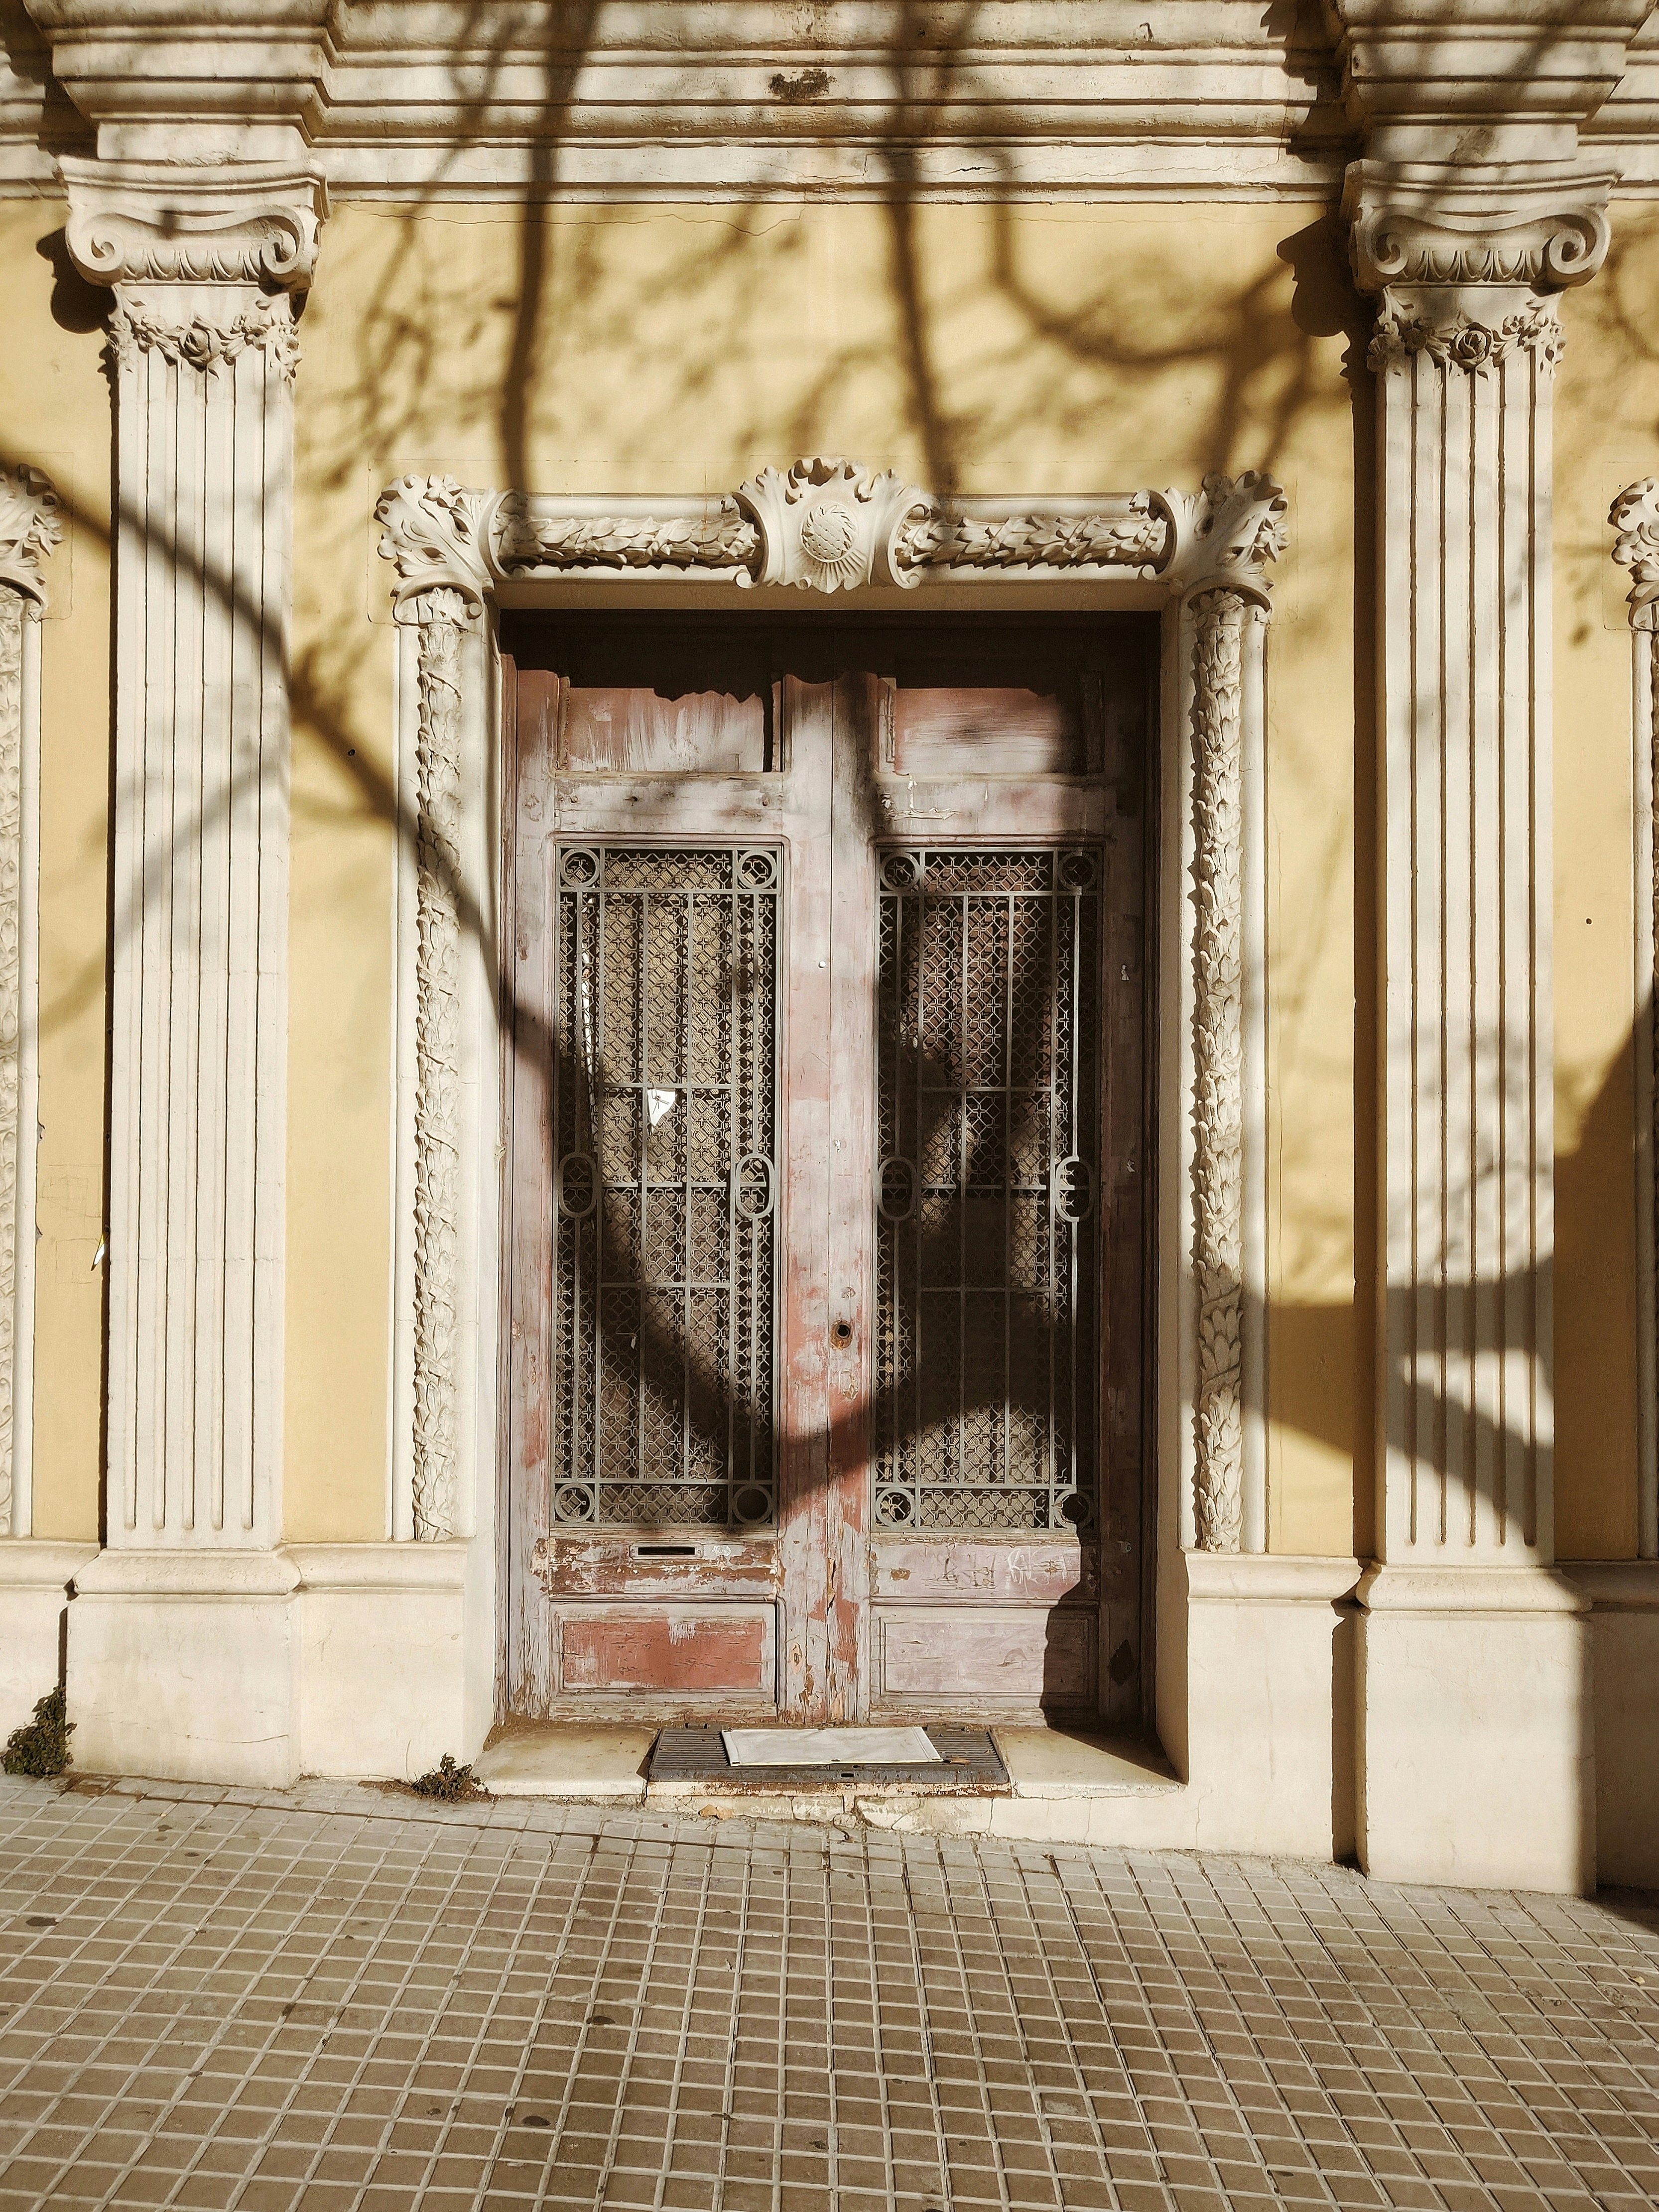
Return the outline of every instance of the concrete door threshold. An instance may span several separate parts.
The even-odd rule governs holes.
[[[672,1805],[678,1811],[745,1820],[818,1821],[842,1825],[849,1819],[875,1826],[953,1832],[1046,1833],[1053,1820],[1038,1810],[1179,1794],[1183,1788],[1159,1752],[1146,1744],[1061,1728],[997,1727],[992,1731],[1009,1773],[1011,1789],[992,1793],[978,1784],[959,1793],[934,1790],[925,1796],[896,1784],[834,1784],[771,1790],[749,1784],[739,1791],[681,1782],[648,1785],[644,1771],[658,1731],[653,1728],[514,1722],[496,1733],[472,1765],[480,1780],[496,1796]],[[1037,1818],[1029,1824],[1017,1809],[1023,1801]]]

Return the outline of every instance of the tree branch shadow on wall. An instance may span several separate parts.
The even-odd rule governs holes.
[[[1017,415],[1042,417],[1072,437],[1085,433],[1090,413],[1126,392],[1155,399],[1160,379],[1179,371],[1208,381],[1183,442],[1208,468],[1276,467],[1309,422],[1330,406],[1319,349],[1337,334],[1357,339],[1365,319],[1344,276],[1334,213],[1299,228],[1279,247],[1294,278],[1286,306],[1279,270],[1249,273],[1224,295],[1170,316],[1164,270],[1115,265],[1106,283],[1068,296],[1030,264],[1020,218],[1006,203],[987,212],[987,263],[966,303],[941,298],[942,275],[931,260],[929,201],[919,179],[930,96],[960,69],[980,9],[900,7],[887,56],[890,113],[871,156],[881,178],[890,320],[887,337],[836,338],[800,382],[787,428],[798,451],[838,445],[835,425],[869,372],[898,362],[899,431],[925,458],[933,488],[946,493],[973,481],[980,453],[1007,436]],[[564,222],[575,203],[560,184],[572,85],[599,42],[598,0],[581,11],[573,50],[549,61],[518,220],[516,286],[495,349],[504,363],[494,392],[474,389],[472,420],[492,419],[507,483],[528,489],[584,369],[562,341],[561,310],[600,289],[609,216]],[[400,210],[379,286],[358,304],[352,338],[361,367],[338,421],[338,461],[317,471],[317,489],[338,491],[368,465],[388,478],[411,450],[430,451],[441,434],[428,404],[459,334],[434,306],[422,222],[447,204],[443,168]],[[1273,1352],[1272,1417],[1366,1463],[1369,1237],[1374,1237],[1361,1113],[1359,1300],[1277,1301],[1266,1320]],[[299,652],[289,672],[295,738],[329,760],[349,798],[331,807],[313,795],[301,811],[308,836],[364,820],[383,824],[403,851],[413,850],[417,831],[383,764],[384,733],[361,726],[355,699],[357,636],[341,623]],[[793,252],[759,195],[720,219],[713,241],[688,231],[682,251],[592,330],[597,343],[627,343],[625,325],[680,318],[677,399],[686,405],[714,389],[732,334],[699,321],[699,310],[729,276],[742,284],[768,257]],[[54,307],[64,328],[90,336],[107,304],[64,266],[60,231],[42,244],[58,276]],[[61,988],[40,1014],[44,1032],[78,1019],[109,986],[108,952]],[[1370,706],[1369,568],[1362,560],[1356,580],[1354,690],[1364,769]],[[469,37],[498,41],[482,77],[486,100],[507,70],[507,33],[481,0],[465,17]],[[946,323],[1007,333],[981,340],[974,366],[990,397],[966,398]],[[494,965],[493,921],[464,882],[450,885],[465,930]],[[1628,1097],[1610,1076],[1595,1141],[1628,1143]],[[775,447],[778,410],[769,404],[734,425],[732,442]],[[1351,345],[1347,371],[1358,427],[1370,417],[1370,374]],[[1358,985],[1361,1075],[1366,1066],[1371,983],[1362,950]],[[1342,1369],[1358,1379],[1352,1420],[1324,1379]],[[1348,1230],[1339,1212],[1309,1234],[1340,1256]],[[1358,890],[1361,948],[1372,930],[1364,836]],[[70,502],[75,526],[108,545],[107,518]],[[1422,1406],[1424,1421],[1458,1418],[1442,1406]],[[560,1042],[536,1040],[550,1068]],[[617,465],[637,465],[622,434]],[[208,584],[234,606],[229,578]],[[1369,500],[1369,455],[1358,496]]]

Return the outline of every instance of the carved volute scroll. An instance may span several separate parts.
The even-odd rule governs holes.
[[[39,619],[46,600],[42,566],[62,535],[58,499],[47,477],[39,470],[25,465],[0,471],[0,1538],[16,1533],[14,1473],[16,1358],[30,1322],[18,1315],[19,1211],[22,1031],[27,981],[22,968],[22,793],[25,629]]]

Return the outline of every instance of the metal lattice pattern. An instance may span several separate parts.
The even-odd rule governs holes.
[[[997,1530],[1090,1526],[1094,1516],[1096,1397],[1090,1350],[1095,1342],[1099,860],[1093,851],[890,851],[881,860],[874,1522],[879,1527]]]
[[[768,849],[568,848],[558,853],[555,1386],[551,1516],[555,1525],[760,1527],[773,1521],[779,855]]]

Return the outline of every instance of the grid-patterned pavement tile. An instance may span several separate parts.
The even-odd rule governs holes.
[[[356,1785],[309,1784],[289,1793],[131,1783],[106,1788],[0,1783],[0,2209],[199,2206],[215,2212],[555,2212],[574,2207],[683,2212],[1243,2212],[1288,2206],[1393,2212],[1634,2212],[1659,2202],[1659,1903],[1389,1889],[1329,1867],[681,1820],[520,1801],[445,1808]]]

